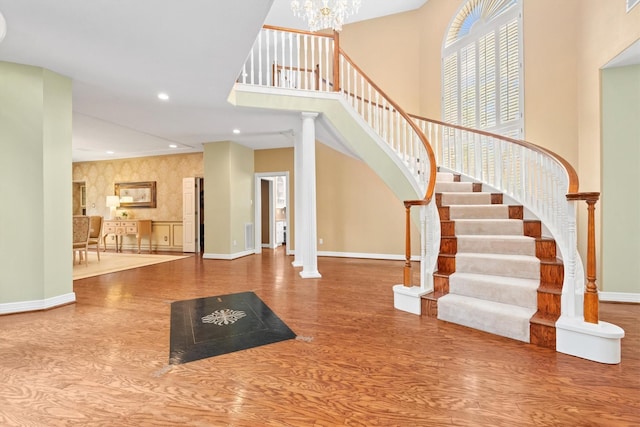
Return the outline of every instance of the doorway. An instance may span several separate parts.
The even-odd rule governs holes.
[[[286,254],[290,254],[290,247],[287,243],[289,226],[289,172],[255,173],[255,216],[256,220],[255,235],[255,253],[261,253],[263,247],[273,249],[282,246],[286,247]]]
[[[199,253],[204,251],[204,179],[200,177],[183,178],[183,252],[188,252]]]
[[[84,181],[72,181],[72,203],[73,201],[72,209],[73,215],[87,215],[86,202],[86,186]]]

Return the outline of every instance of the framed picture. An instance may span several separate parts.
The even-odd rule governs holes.
[[[115,193],[120,199],[120,207],[137,208],[156,208],[156,181],[149,181],[147,182],[139,182],[115,183],[114,187]]]

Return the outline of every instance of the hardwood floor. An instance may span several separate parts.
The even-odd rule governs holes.
[[[292,260],[280,250],[230,261],[204,260],[196,257],[75,281],[77,303],[48,311],[0,316],[0,425],[5,426],[531,426],[640,426],[640,304],[601,304],[601,319],[622,326],[627,332],[622,344],[622,364],[604,365],[426,317],[394,310],[391,286],[402,281],[403,262],[328,258],[319,258],[320,279],[301,279],[290,265]],[[254,291],[299,337],[295,339],[179,365],[169,365],[170,302],[244,291]]]

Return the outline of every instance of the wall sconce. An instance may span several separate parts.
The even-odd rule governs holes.
[[[115,219],[116,215],[116,208],[120,206],[120,201],[119,197],[114,195],[115,196],[106,196],[106,206],[110,208],[110,219]]]

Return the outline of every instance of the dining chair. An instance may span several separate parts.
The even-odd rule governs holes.
[[[90,219],[88,216],[76,215],[73,218],[73,260],[75,265],[76,252],[79,254],[79,263],[82,263],[83,252],[85,263],[88,267],[88,247],[90,228]]]
[[[98,261],[100,261],[100,249],[102,232],[103,218],[102,216],[90,216],[90,231],[89,235],[88,246],[91,247],[95,246],[96,248]]]

